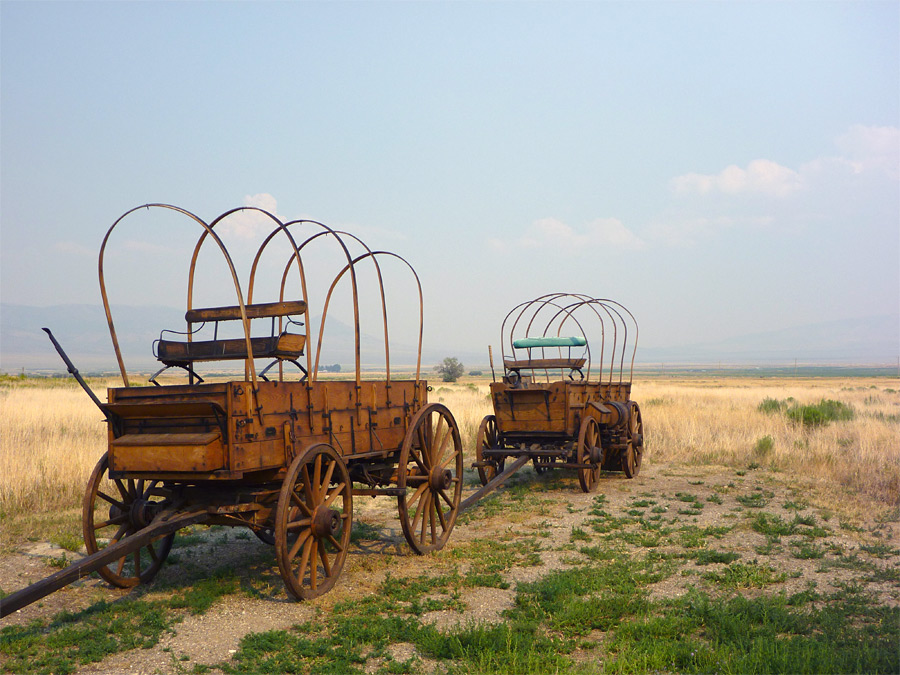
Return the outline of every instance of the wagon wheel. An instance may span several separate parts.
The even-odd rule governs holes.
[[[441,549],[448,539],[457,518],[461,494],[463,465],[462,447],[458,427],[450,411],[444,405],[433,403],[424,407],[414,416],[401,448],[398,469],[398,486],[402,491],[398,498],[399,517],[404,534],[414,552],[421,554]]]
[[[641,465],[643,450],[643,426],[639,406],[633,402],[629,402],[629,419],[627,433],[627,447],[622,456],[622,469],[628,479],[632,478],[638,475]]]
[[[299,599],[315,598],[331,589],[340,574],[348,552],[352,523],[352,485],[346,464],[334,449],[326,444],[316,444],[297,457],[290,466],[282,485],[276,509],[274,533],[276,555],[281,575],[290,594]]]
[[[495,415],[488,415],[481,422],[476,439],[476,460],[480,462],[484,461],[483,449],[496,449],[501,447],[500,435]],[[494,460],[493,465],[476,467],[482,486],[504,471],[505,457]]]
[[[579,482],[583,491],[587,493],[594,491],[599,481],[602,461],[602,452],[599,425],[593,417],[586,416],[580,427],[577,445],[577,464],[591,464],[593,468],[578,469]]]
[[[168,497],[159,495],[159,481],[139,479],[109,479],[109,465],[108,454],[104,454],[94,469],[89,479],[83,501],[83,533],[87,554],[92,554],[111,544],[127,538],[149,525],[157,513],[168,505]],[[115,586],[125,588],[150,581],[158,572],[170,551],[176,533],[163,536],[141,548],[120,558],[97,570],[101,577]]]

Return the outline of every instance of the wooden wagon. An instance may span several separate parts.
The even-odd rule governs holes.
[[[110,388],[104,404],[85,387],[107,418],[108,448],[90,477],[83,502],[83,533],[89,557],[28,593],[23,591],[2,601],[4,615],[95,569],[107,581],[122,588],[151,580],[166,559],[178,528],[197,523],[247,527],[274,548],[280,572],[289,593],[298,599],[315,597],[331,589],[341,572],[349,549],[355,495],[396,497],[402,530],[412,550],[419,554],[442,548],[452,531],[459,509],[463,463],[459,429],[448,408],[428,401],[428,383],[420,378],[423,300],[418,275],[398,254],[371,250],[355,237],[312,221],[283,222],[264,210],[245,208],[227,212],[208,224],[186,210],[154,203],[140,208],[172,210],[200,228],[187,276],[186,328],[179,333],[164,331],[153,347],[162,367],[147,386],[131,386],[120,349],[104,277],[104,256],[112,231],[137,209],[127,212],[108,230],[100,252],[100,290],[124,387]],[[408,268],[417,289],[419,334],[415,379],[399,380],[391,377],[388,317],[381,263],[388,260]],[[326,318],[335,288],[342,282],[350,286],[354,324],[355,375],[351,380],[324,379],[318,376]],[[362,379],[357,276],[368,271],[380,293],[384,338],[385,374],[374,380]],[[249,211],[270,220],[273,228],[256,253],[245,288],[215,227],[236,213]],[[227,265],[236,300],[232,306],[193,307],[196,262],[204,243],[216,247]],[[332,281],[316,316],[310,312],[303,255],[310,243],[336,242],[346,264]],[[278,241],[286,251],[279,296],[258,303],[253,290],[263,251]],[[202,368],[224,361],[244,362],[244,376],[204,382]],[[172,368],[185,372],[184,384],[159,384],[161,371]],[[309,338],[313,316],[321,317],[314,350]],[[223,337],[229,321],[241,337]],[[288,297],[288,279],[295,279],[296,295]],[[293,234],[300,229],[314,232],[300,241]],[[83,382],[54,339],[72,373]]]
[[[503,472],[507,458],[529,457],[538,473],[555,468],[576,468],[581,488],[588,493],[596,488],[602,470],[622,470],[629,479],[639,472],[643,451],[643,427],[639,405],[630,399],[638,326],[631,312],[615,301],[574,294],[549,294],[518,305],[509,312],[500,328],[504,374],[490,385],[494,413],[484,418],[477,433],[475,466],[484,485]],[[586,328],[597,327],[592,350]],[[624,361],[629,350],[631,358],[627,379]]]

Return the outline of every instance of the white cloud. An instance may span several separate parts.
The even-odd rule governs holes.
[[[54,249],[65,254],[84,256],[96,256],[96,251],[78,243],[67,241],[57,241],[54,245]]]
[[[560,249],[575,253],[590,251],[593,247],[602,246],[633,250],[643,248],[644,241],[625,227],[617,218],[602,218],[591,221],[582,228],[576,229],[556,218],[544,218],[533,222],[524,235],[509,243],[520,248],[539,249]],[[504,248],[509,244],[493,238],[490,242],[496,249]]]
[[[216,228],[217,232],[226,237],[231,237],[239,239],[257,239],[271,232],[276,226],[276,222],[258,210],[245,210],[236,212],[223,220]],[[266,192],[253,195],[244,196],[244,206],[263,210],[284,221],[277,213],[277,200],[271,195]]]
[[[677,199],[645,229],[650,240],[671,244],[691,244],[729,229],[760,230],[767,229],[795,230],[799,228],[833,226],[859,218],[862,213],[880,213],[873,222],[883,222],[895,217],[900,166],[900,128],[855,125],[834,140],[838,153],[818,156],[792,169],[767,159],[753,160],[744,169],[733,164],[714,174],[689,173],[673,178],[669,185]]]
[[[677,193],[694,193],[703,195],[715,192],[731,195],[752,194],[780,197],[786,197],[804,187],[802,177],[798,172],[766,159],[759,159],[750,162],[746,170],[732,164],[717,174],[709,175],[691,173],[676,177],[671,182],[673,190]]]
[[[847,132],[836,139],[836,145],[846,159],[853,164],[855,171],[860,172],[871,170],[884,172],[890,177],[896,180],[900,175],[900,129],[893,127],[868,127],[861,125],[853,125]]]

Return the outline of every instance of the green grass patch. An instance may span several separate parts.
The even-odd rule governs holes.
[[[49,620],[37,620],[26,626],[12,626],[0,630],[0,651],[4,656],[4,671],[15,673],[72,673],[80,666],[97,662],[112,654],[133,649],[152,647],[176,623],[181,621],[187,612],[198,614],[204,613],[221,596],[239,592],[238,578],[224,571],[198,582],[181,589],[170,598],[159,600],[148,600],[140,597],[123,599],[115,602],[99,602],[80,612],[61,612]]]
[[[778,572],[773,566],[759,564],[756,560],[748,563],[733,562],[720,571],[713,571],[707,572],[702,575],[705,579],[718,583],[727,588],[735,589],[748,588],[761,588],[773,584],[782,582],[787,579],[787,573]]]
[[[705,549],[697,552],[695,562],[698,566],[721,563],[729,564],[739,559],[741,555],[731,552],[725,552]]]
[[[723,600],[695,591],[681,598],[661,604],[657,611],[624,625],[612,638],[608,646],[613,658],[604,663],[604,671],[612,673],[657,672],[700,673],[894,673],[900,665],[896,644],[900,614],[896,608],[879,607],[874,598],[834,600],[821,609],[802,609],[782,595],[746,599],[739,596]]]

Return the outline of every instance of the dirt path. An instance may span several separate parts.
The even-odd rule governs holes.
[[[463,575],[478,561],[478,542],[502,540],[538,541],[538,559],[520,560],[502,572],[508,588],[471,588],[461,594],[465,612],[445,610],[425,614],[421,619],[444,629],[469,621],[486,622],[503,621],[502,611],[514,605],[517,583],[534,581],[554,570],[565,568],[580,555],[576,541],[593,536],[598,511],[611,518],[648,517],[681,529],[680,539],[646,540],[632,533],[623,540],[636,551],[650,547],[663,553],[698,547],[692,533],[703,531],[699,546],[769,565],[786,576],[777,589],[796,594],[814,582],[821,593],[853,578],[855,570],[834,566],[823,572],[826,561],[879,544],[879,555],[871,558],[874,565],[887,569],[900,567],[900,525],[897,521],[849,520],[822,506],[814,492],[789,484],[784,476],[759,469],[744,472],[722,467],[690,467],[647,463],[639,476],[631,481],[613,474],[604,477],[596,494],[581,493],[574,475],[537,476],[526,467],[496,499],[484,501],[459,521],[446,548],[437,554],[421,557],[411,554],[400,531],[394,500],[357,498],[354,505],[355,522],[368,524],[378,537],[361,541],[353,550],[334,590],[315,601],[297,603],[287,600],[273,559],[263,582],[272,584],[271,597],[255,598],[240,594],[225,596],[203,614],[186,616],[152,648],[119,653],[79,669],[78,673],[185,673],[197,665],[213,665],[230,659],[247,633],[288,628],[311,619],[340,602],[375,593],[387,574],[397,577],[427,576],[454,565]],[[241,530],[214,530],[189,547],[174,549],[175,562],[164,566],[160,580],[178,579],[181,558],[209,565],[210,569],[229,565],[238,572],[265,567],[266,546]],[[20,625],[67,610],[78,611],[101,599],[111,602],[129,595],[94,578],[83,580],[5,619],[2,625]],[[60,559],[64,552],[42,542],[23,547],[22,552],[0,558],[0,587],[14,590],[57,571],[49,563]],[[785,536],[775,545],[771,537],[751,527],[763,512],[783,521],[799,520],[827,530],[813,555],[804,556],[802,547],[809,537]],[[673,574],[650,588],[652,598],[679,596],[702,581],[695,564],[686,560],[683,574]],[[868,585],[885,604],[900,604],[900,585],[893,580]],[[412,646],[399,644],[391,646],[400,661]],[[704,567],[704,571],[725,568],[721,561]],[[476,488],[467,484],[464,497]]]

